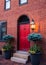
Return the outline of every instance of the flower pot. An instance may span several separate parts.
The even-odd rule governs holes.
[[[4,52],[4,55],[5,59],[10,59],[11,55],[11,50],[8,50]]]
[[[40,60],[41,54],[39,51],[38,53],[32,54],[31,54],[30,58],[31,56],[31,61],[32,65],[39,65],[40,64]]]

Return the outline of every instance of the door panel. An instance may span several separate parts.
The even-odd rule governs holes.
[[[19,29],[19,50],[29,50],[30,46],[30,44],[27,38],[27,37],[30,32],[29,28],[30,30],[29,25],[30,24],[20,24]]]

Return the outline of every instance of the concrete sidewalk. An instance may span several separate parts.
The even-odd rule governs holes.
[[[0,56],[0,65],[32,65],[31,62],[26,63],[28,64],[23,64],[14,62],[9,59],[8,60],[3,58],[3,57]],[[44,60],[43,59],[40,63],[40,65],[46,65],[46,61]]]

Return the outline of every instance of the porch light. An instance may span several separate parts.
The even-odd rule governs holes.
[[[35,26],[36,28],[34,20],[32,18],[32,22],[30,23],[32,31],[33,30],[35,30]]]

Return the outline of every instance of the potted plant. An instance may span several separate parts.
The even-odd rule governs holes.
[[[4,51],[4,56],[6,59],[10,59],[12,52],[11,54],[12,48],[11,42],[14,38],[14,37],[10,35],[5,35],[4,37],[3,35],[3,40],[7,43],[3,46],[2,50]]]
[[[33,41],[34,43],[34,45],[30,48],[29,52],[30,52],[31,61],[32,65],[39,65],[40,64],[40,60],[41,52],[40,46],[37,45],[36,41],[40,41],[42,39],[42,35],[38,33],[33,33],[28,35],[28,39],[29,41]]]

